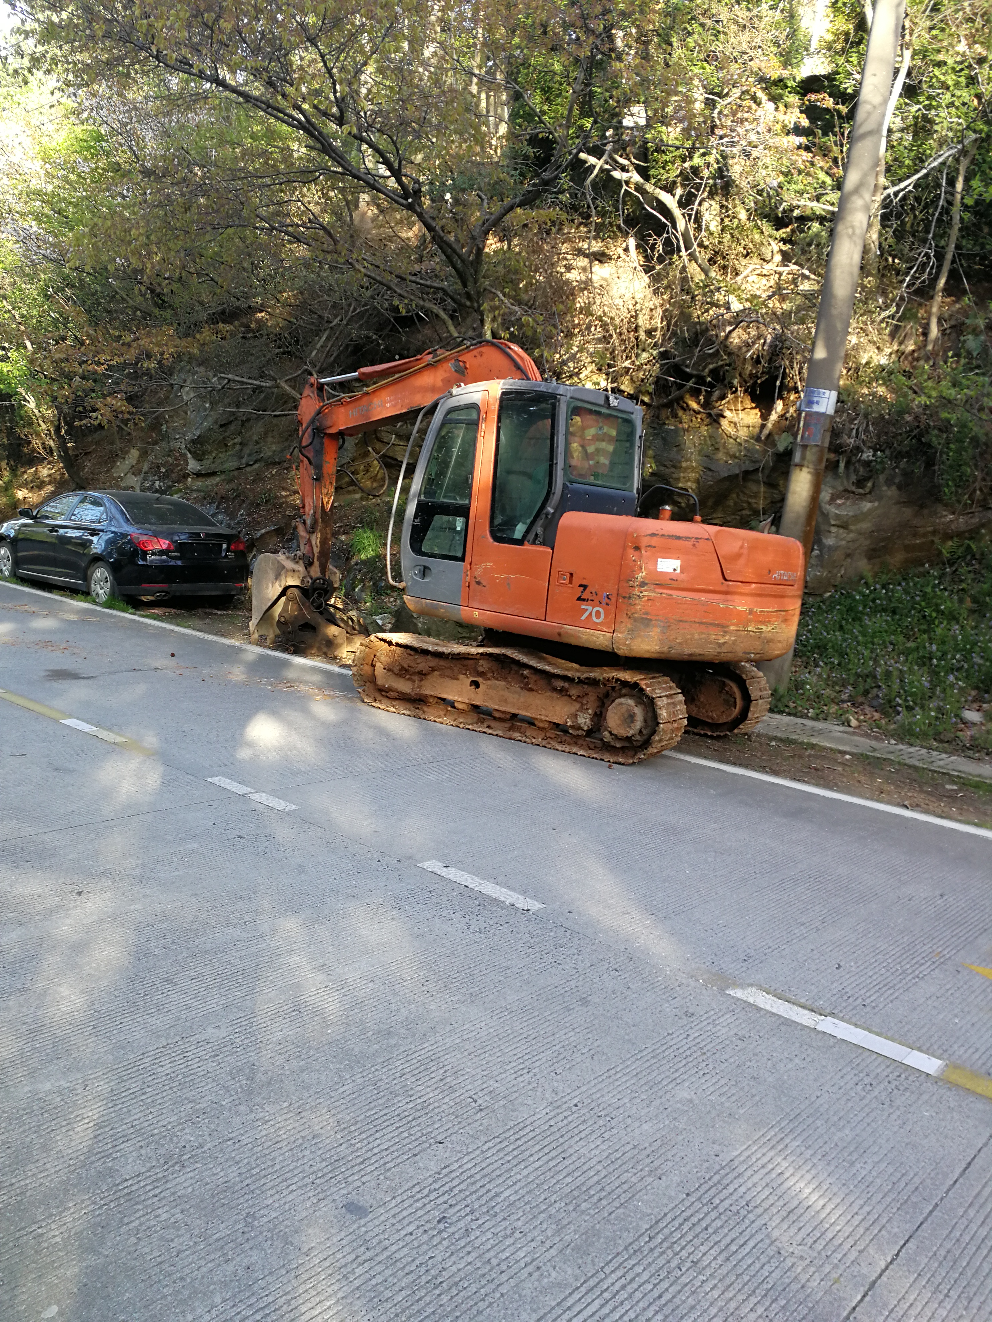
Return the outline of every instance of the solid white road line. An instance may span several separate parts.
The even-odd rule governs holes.
[[[253,644],[146,617],[137,613],[131,614],[118,611],[105,611],[105,615],[117,621],[127,621],[174,632],[189,637],[194,637],[253,652],[282,661],[336,672],[350,676],[350,667],[310,658],[279,652]],[[0,586],[46,598],[52,603],[52,594],[41,589],[31,588],[23,584],[10,583],[0,580]],[[60,597],[57,603],[86,610],[104,610],[93,603]],[[95,622],[100,617],[90,616],[86,617],[89,622]]]
[[[216,785],[238,795],[243,796],[276,810],[286,812],[297,811],[297,806],[262,792],[257,792],[246,786],[221,776],[208,778],[208,783]]]
[[[872,801],[816,786],[688,754],[668,751],[663,756],[784,787],[910,819],[992,839],[992,830],[935,816],[888,804]]]
[[[454,868],[449,867],[434,859],[420,864],[421,868],[466,887],[479,892],[524,911],[530,912],[542,909],[545,905],[512,891],[481,879]]]
[[[856,1045],[909,1066],[934,1077],[939,1076],[947,1066],[947,1062],[829,1016],[818,1014],[806,1008],[772,995],[757,987],[748,986],[728,989],[729,995],[803,1025]]]

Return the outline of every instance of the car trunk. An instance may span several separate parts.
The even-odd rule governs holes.
[[[197,563],[205,561],[221,561],[236,535],[218,528],[203,529],[191,528],[155,529],[155,535],[171,541],[179,555],[179,563]],[[177,562],[170,555],[172,562]]]

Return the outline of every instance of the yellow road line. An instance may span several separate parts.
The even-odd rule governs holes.
[[[964,966],[987,978],[992,979],[992,969],[987,968],[966,963]]]
[[[949,1062],[939,1076],[941,1080],[970,1091],[992,1100],[992,1079]]]
[[[61,711],[4,689],[0,689],[0,698],[40,715],[97,738],[106,743],[146,756],[155,756],[153,751],[124,736],[72,717]]]
[[[0,688],[0,696],[6,700],[39,714],[58,721],[66,720],[67,714],[19,695]]]

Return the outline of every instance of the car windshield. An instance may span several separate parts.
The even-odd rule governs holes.
[[[215,520],[193,505],[177,498],[140,493],[114,497],[132,522],[144,528],[218,527]]]

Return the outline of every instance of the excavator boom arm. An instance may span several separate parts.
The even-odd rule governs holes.
[[[307,381],[298,409],[300,436],[299,486],[302,520],[299,528],[304,555],[314,567],[314,576],[325,577],[330,555],[331,525],[330,512],[333,501],[340,438],[391,422],[434,402],[455,386],[499,379],[542,380],[534,361],[516,345],[503,341],[482,341],[445,352],[426,353],[414,358],[360,369],[356,376],[368,386],[359,392],[327,399],[323,384],[314,376]]]

